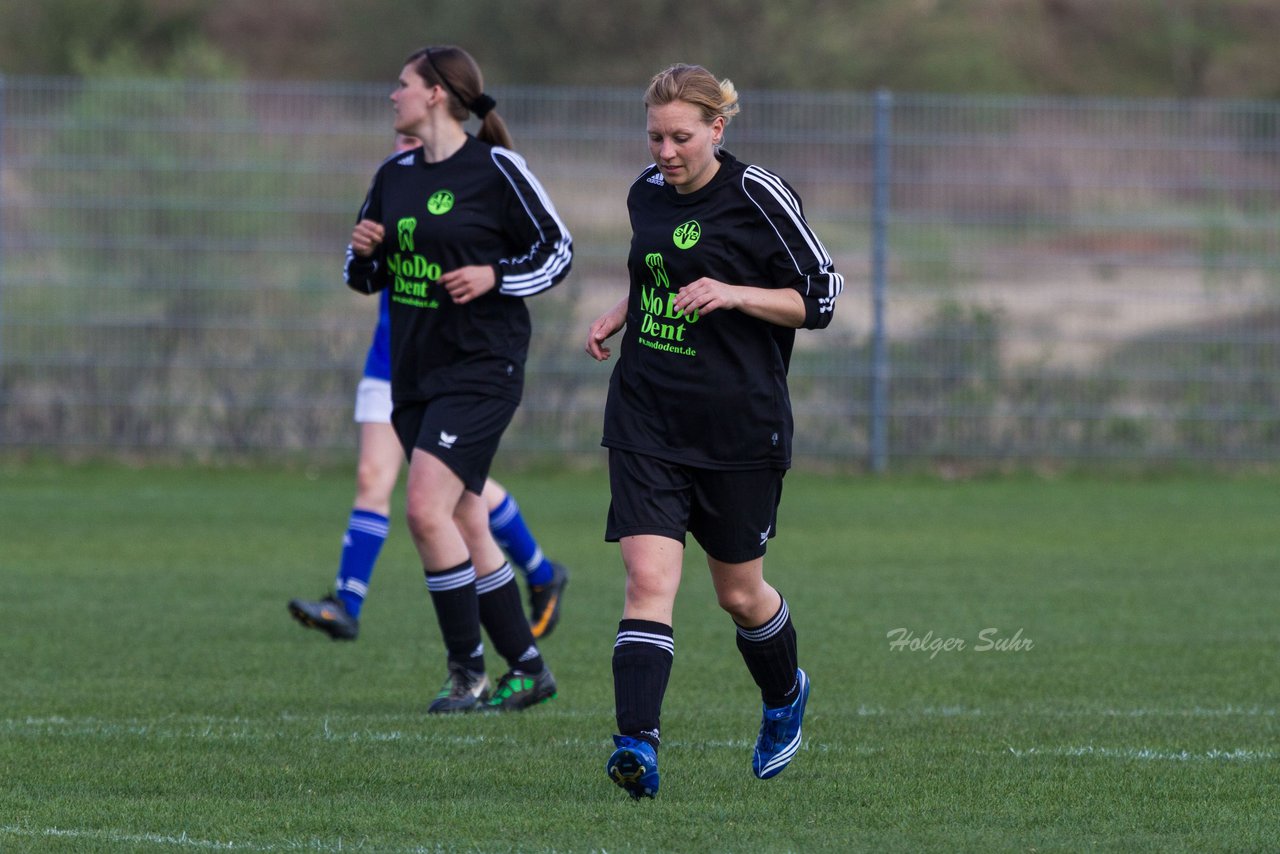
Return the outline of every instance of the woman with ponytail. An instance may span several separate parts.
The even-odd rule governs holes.
[[[524,299],[553,287],[570,272],[572,238],[540,183],[517,152],[473,57],[459,47],[437,45],[408,56],[391,97],[395,132],[418,138],[423,146],[388,158],[378,170],[357,219],[347,252],[346,281],[352,289],[368,294],[390,290],[392,424],[409,461],[406,500],[408,526],[418,552],[444,642],[448,676],[427,711],[432,713],[523,709],[555,697],[556,684],[534,640],[513,572],[490,532],[482,493],[492,459],[521,399],[531,326]],[[486,671],[481,626],[509,669],[492,689]],[[463,124],[473,115],[482,121],[475,136]]]

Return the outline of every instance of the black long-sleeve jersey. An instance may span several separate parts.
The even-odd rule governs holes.
[[[523,392],[524,369],[531,331],[529,312],[522,299],[552,287],[568,274],[572,258],[572,238],[548,196],[520,154],[468,137],[461,149],[443,162],[427,163],[420,148],[387,158],[378,170],[356,220],[369,219],[382,223],[386,236],[374,256],[364,260],[347,247],[346,283],[364,294],[390,288],[392,396],[396,402],[429,399],[443,393],[477,393],[519,402]],[[496,288],[466,304],[457,306],[437,281],[443,273],[468,265],[493,265],[497,276]]]
[[[796,331],[733,310],[720,310],[704,316],[680,314],[672,306],[677,290],[704,275],[734,285],[794,289],[803,297],[806,329],[827,327],[843,283],[821,241],[806,222],[799,198],[785,181],[760,167],[744,164],[721,150],[719,170],[705,187],[683,196],[666,183],[653,165],[635,180],[627,198],[633,235],[628,261],[630,288],[621,352],[611,378],[604,422],[603,445],[707,469],[789,468],[794,424],[786,379]]]

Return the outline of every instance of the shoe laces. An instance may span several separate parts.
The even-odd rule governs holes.
[[[451,661],[448,666],[450,686],[448,696],[457,697],[473,694],[475,686],[483,681],[483,674],[472,671],[463,665]]]
[[[776,708],[766,708],[763,715],[764,723],[761,733],[761,741],[770,748],[786,736],[785,725],[792,719],[794,709],[792,705]]]
[[[505,673],[498,682],[494,692],[494,697],[508,697],[522,691],[530,690],[536,685],[537,677],[519,670],[512,670]],[[523,681],[527,679],[527,684]]]

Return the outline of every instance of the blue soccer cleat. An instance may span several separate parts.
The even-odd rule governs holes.
[[[659,788],[659,775],[655,747],[643,740],[616,734],[613,738],[616,748],[606,764],[606,771],[611,780],[626,791],[634,799],[645,797],[654,798]]]
[[[752,765],[754,774],[761,779],[767,779],[777,775],[785,768],[798,751],[801,744],[801,726],[810,689],[810,681],[803,670],[797,669],[799,689],[797,698],[790,705],[774,708],[764,707],[762,724],[753,755]]]

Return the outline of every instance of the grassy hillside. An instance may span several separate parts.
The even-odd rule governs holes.
[[[410,0],[221,0],[48,0],[39,4],[4,4],[0,9],[0,69],[6,73],[93,74],[104,68],[144,73],[237,74],[258,79],[393,80],[402,58],[422,44],[459,42],[476,54],[492,80],[503,83],[640,86],[655,70],[673,61],[701,62],[748,88],[869,90],[884,86],[900,91],[1267,98],[1280,97],[1280,55],[1273,47],[1280,28],[1280,6],[1267,0],[914,0],[722,0],[692,4],[675,0],[642,0],[624,7],[578,0],[473,0],[463,3]]]

